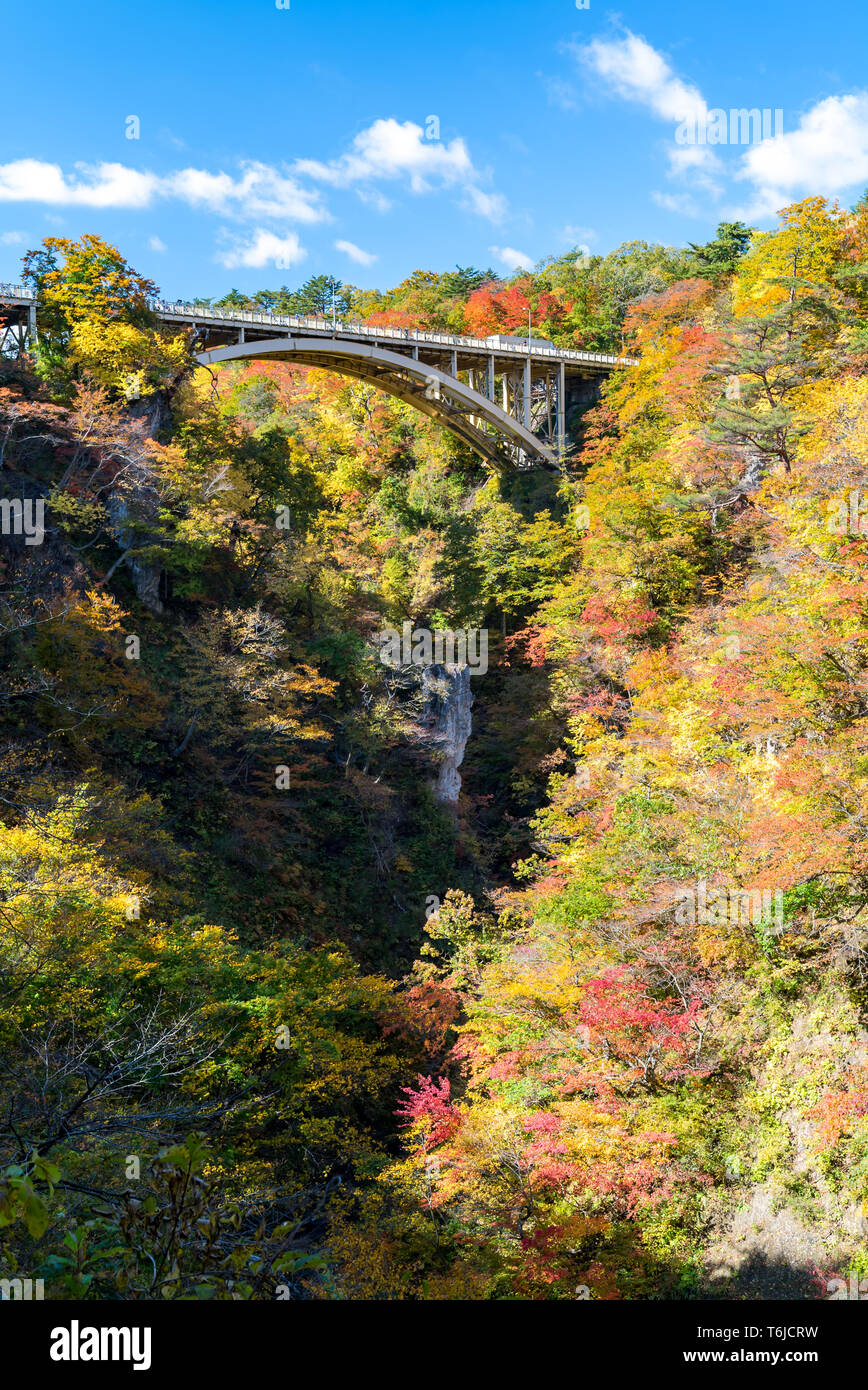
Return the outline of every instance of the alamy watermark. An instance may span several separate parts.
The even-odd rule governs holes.
[[[826,532],[832,535],[868,535],[868,509],[865,496],[857,489],[852,489],[848,495],[830,499],[826,504]]]
[[[783,109],[733,108],[728,111],[722,108],[713,108],[686,117],[676,129],[675,140],[680,145],[746,145],[757,144],[783,134]]]
[[[30,546],[41,545],[45,535],[45,499],[17,499],[0,499],[0,534],[5,536],[9,535],[24,536],[26,545]]]
[[[50,1359],[57,1362],[92,1361],[130,1362],[134,1371],[150,1369],[151,1363],[151,1327],[105,1327],[81,1326],[77,1319],[71,1319],[69,1326],[56,1326],[51,1333]]]
[[[451,631],[414,628],[409,621],[405,621],[400,632],[394,628],[381,631],[376,637],[381,663],[396,668],[407,666],[455,665],[469,668],[471,676],[485,674],[488,669],[488,630],[475,628]]]
[[[854,1273],[850,1273],[849,1281],[839,1277],[831,1278],[826,1281],[826,1290],[831,1300],[845,1300],[864,1301],[868,1300],[868,1279],[860,1278]]]
[[[781,889],[748,890],[738,887],[725,886],[720,888],[708,887],[705,880],[700,880],[694,887],[675,889],[676,905],[675,920],[678,925],[712,925],[723,926],[727,924],[760,926],[766,924],[772,927],[772,935],[783,931],[783,893]]]
[[[15,1277],[0,1279],[0,1301],[40,1301],[44,1299],[44,1280],[40,1278],[36,1279]]]

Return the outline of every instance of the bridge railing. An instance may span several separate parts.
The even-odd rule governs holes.
[[[155,299],[148,302],[156,313],[197,320],[214,320],[243,324],[247,323],[293,329],[310,329],[321,332],[327,331],[403,343],[409,342],[522,359],[530,355],[555,361],[595,362],[608,365],[630,365],[636,360],[628,357],[533,345],[535,340],[531,338],[528,345],[495,345],[482,338],[368,324],[362,321],[330,321],[327,316],[274,315],[263,311],[220,308],[203,304]],[[34,303],[34,295],[24,286],[0,281],[0,299],[21,300]]]
[[[360,336],[449,347],[458,350],[475,350],[487,354],[523,358],[530,352],[533,357],[609,364],[626,363],[632,360],[613,355],[547,347],[536,347],[531,337],[529,348],[522,345],[508,346],[495,346],[483,338],[426,332],[421,330],[367,324],[361,321],[329,320],[327,316],[274,315],[254,310],[227,309],[176,301],[153,300],[150,305],[155,312],[203,321],[211,319],[242,324],[247,323],[288,328],[324,330]]]
[[[33,295],[27,288],[22,285],[17,285],[12,283],[0,282],[0,298],[31,300],[35,299]]]

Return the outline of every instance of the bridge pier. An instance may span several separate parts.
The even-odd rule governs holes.
[[[23,286],[0,286],[0,355],[6,356],[10,355],[10,347],[14,349],[13,355],[20,355],[28,351],[35,344],[37,337],[36,310],[35,300],[25,290]]]
[[[558,452],[559,463],[563,468],[566,452],[566,383],[565,364],[560,362],[558,372],[557,411]]]

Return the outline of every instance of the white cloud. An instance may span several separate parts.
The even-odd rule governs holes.
[[[387,198],[378,190],[357,189],[356,192],[358,198],[367,205],[373,206],[376,211],[382,214],[386,213],[391,210],[392,205],[391,201]]]
[[[684,216],[693,218],[704,216],[707,210],[698,206],[689,193],[678,193],[670,194],[654,190],[651,195],[654,202],[668,211]]]
[[[465,142],[458,136],[448,144],[424,139],[424,128],[410,121],[402,123],[390,118],[378,120],[355,137],[350,152],[328,163],[312,160],[297,160],[294,166],[296,172],[337,187],[344,187],[360,181],[381,178],[389,179],[407,177],[413,192],[431,191],[431,177],[449,183],[470,181],[475,173]]]
[[[832,197],[863,188],[868,182],[868,92],[863,91],[826,97],[807,110],[793,130],[747,145],[668,144],[668,175],[696,193],[705,195],[706,206],[699,206],[687,192],[651,194],[658,205],[685,216],[708,215],[707,199],[719,201],[725,193],[725,175],[752,186],[743,206],[727,208],[727,215],[753,221],[770,220],[782,206],[809,192]],[[710,109],[698,87],[675,74],[665,57],[640,37],[627,30],[621,38],[597,39],[571,49],[582,64],[605,82],[616,95],[643,105],[656,117],[674,123],[708,121]]]
[[[708,121],[709,107],[699,89],[676,74],[666,59],[644,39],[627,30],[621,38],[597,39],[573,49],[580,62],[604,81],[618,96],[646,107],[654,116],[677,127],[688,121],[694,128]],[[715,151],[706,144],[680,143],[674,138],[666,147],[669,177],[682,182],[713,199],[719,198],[724,191],[719,178],[724,166]],[[651,197],[662,207],[688,215],[695,215],[697,209],[688,195],[653,192]]]
[[[868,182],[868,93],[862,92],[823,99],[804,114],[795,130],[780,134],[745,150],[737,177],[754,184],[753,216],[770,216],[798,193],[809,192],[832,196]]]
[[[678,144],[667,149],[670,168],[673,173],[701,172],[707,175],[710,171],[721,169],[721,162],[714,149],[707,145],[695,144]]]
[[[494,223],[501,223],[506,215],[508,206],[507,201],[502,195],[496,193],[490,194],[485,192],[474,186],[470,185],[465,190],[465,205],[475,212]]]
[[[136,171],[116,163],[103,163],[93,166],[77,164],[78,175],[69,180],[58,165],[27,158],[0,165],[0,202],[33,202],[57,205],[63,204],[96,207],[142,208],[148,206],[154,197],[159,181],[155,175]]]
[[[222,171],[216,174],[201,170],[188,168],[167,176],[161,183],[160,192],[167,196],[174,196],[194,207],[204,207],[211,211],[253,219],[264,217],[308,223],[313,223],[329,220],[329,214],[322,205],[319,191],[302,188],[294,178],[260,162],[251,162],[242,166],[242,176],[236,179]]]
[[[468,205],[481,215],[497,222],[504,214],[506,205],[502,195],[486,193],[477,187],[483,176],[475,168],[464,140],[458,136],[449,142],[426,139],[423,128],[411,121],[399,122],[393,118],[377,120],[354,138],[350,151],[330,162],[305,159],[295,161],[293,171],[298,175],[339,188],[377,180],[404,180],[412,192],[419,194],[432,191],[434,187],[462,187],[466,192]]]
[[[311,223],[328,219],[318,191],[303,189],[295,179],[259,162],[243,165],[240,177],[188,168],[162,176],[113,163],[94,165],[76,164],[76,175],[66,176],[59,165],[31,159],[22,159],[0,166],[0,202],[27,202],[107,208],[148,208],[159,198],[175,198],[193,207],[245,218],[269,217]]]
[[[702,191],[715,199],[719,198],[724,191],[720,179],[725,166],[714,150],[705,145],[693,144],[676,145],[667,147],[667,154],[670,177],[683,179],[698,191]]]
[[[570,247],[595,241],[598,235],[594,228],[580,225],[566,224],[558,234],[559,239]]]
[[[534,263],[532,259],[522,252],[510,247],[490,246],[489,251],[500,263],[510,270],[519,269],[529,271],[533,269]]]
[[[376,255],[365,251],[350,241],[340,239],[335,241],[334,245],[337,250],[343,253],[356,263],[365,266],[369,266],[375,263],[378,258]]]
[[[664,57],[641,37],[627,30],[624,37],[615,39],[596,39],[573,50],[581,61],[611,86],[618,95],[649,107],[657,117],[679,123],[687,118],[705,119],[708,108],[702,95],[696,87],[676,76]]]
[[[307,252],[300,244],[294,232],[282,237],[261,228],[256,230],[249,242],[234,241],[218,252],[216,259],[226,268],[260,268],[272,264],[284,270],[306,259]]]
[[[329,162],[301,158],[290,166],[275,167],[256,160],[244,162],[235,174],[188,167],[160,174],[115,163],[77,164],[67,173],[57,164],[28,157],[0,165],[0,202],[32,202],[56,206],[145,209],[162,199],[173,199],[191,207],[247,221],[273,220],[313,224],[332,220],[318,184],[340,189],[360,185],[356,194],[381,212],[389,211],[390,202],[378,189],[368,186],[381,180],[402,181],[417,194],[453,187],[463,191],[466,207],[496,223],[507,213],[504,196],[483,190],[488,174],[475,168],[464,140],[458,136],[447,142],[426,139],[422,126],[389,118],[377,120],[355,137],[348,152]]]
[[[148,245],[151,250],[157,252],[164,252],[168,249],[165,243],[157,236],[152,236],[149,240]]]
[[[11,230],[6,232],[0,233],[0,245],[20,245],[24,243],[26,239],[24,233],[19,231]]]

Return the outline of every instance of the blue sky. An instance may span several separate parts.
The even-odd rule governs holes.
[[[189,297],[290,284],[326,271],[359,285],[389,287],[419,267],[441,270],[472,264],[507,271],[579,245],[600,253],[633,238],[676,243],[705,240],[724,217],[771,226],[776,208],[815,192],[852,204],[868,185],[868,9],[852,0],[825,7],[799,0],[733,0],[719,5],[626,3],[616,10],[597,0],[580,10],[572,0],[290,0],[288,9],[271,0],[151,0],[147,5],[91,0],[87,6],[44,0],[37,9],[6,5],[0,38],[10,79],[0,136],[0,279],[18,279],[21,253],[47,235],[76,237],[89,230],[111,240],[170,297]],[[783,132],[755,144],[688,142],[684,130],[709,130],[709,108],[783,110]]]

